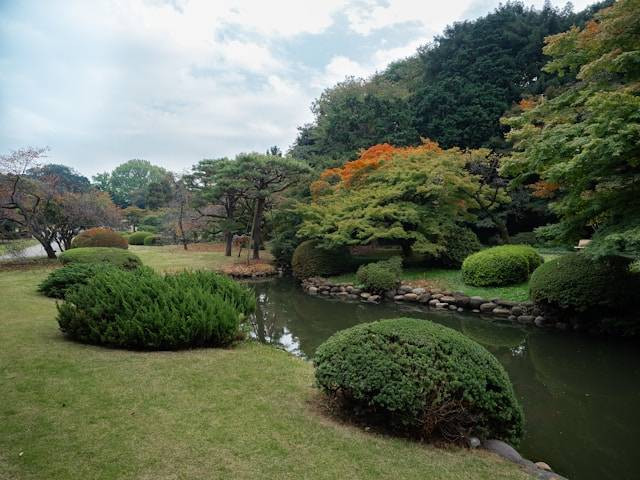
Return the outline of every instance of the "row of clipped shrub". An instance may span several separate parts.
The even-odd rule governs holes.
[[[397,256],[389,259],[360,266],[356,274],[359,283],[368,291],[380,293],[397,287],[400,282],[402,273],[402,258]]]
[[[146,245],[150,246],[157,245],[161,245],[166,243],[164,237],[147,231],[127,232],[120,233],[108,228],[98,227],[85,230],[72,239],[72,248],[105,247],[127,249],[129,245]]]

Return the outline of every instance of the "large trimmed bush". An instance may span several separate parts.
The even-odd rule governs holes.
[[[128,240],[129,244],[132,245],[144,245],[144,240],[149,236],[153,235],[153,233],[146,231],[138,231],[129,235]]]
[[[65,297],[67,292],[74,288],[85,284],[98,273],[110,268],[116,268],[111,265],[106,263],[72,263],[55,270],[48,275],[38,286],[38,291],[48,297],[61,299]]]
[[[329,250],[319,248],[316,240],[308,240],[300,244],[295,250],[292,257],[292,270],[295,277],[302,279],[317,276],[328,276],[337,274],[348,270],[351,264],[349,250],[344,248]]]
[[[543,261],[542,257],[532,247],[525,245],[504,245],[480,251],[466,258],[462,265],[462,278],[466,284],[480,287],[512,285],[526,281],[528,277]]]
[[[63,252],[59,257],[60,262],[64,265],[82,263],[106,263],[118,267],[126,269],[135,269],[142,265],[140,258],[136,254],[118,248],[96,247],[88,248],[76,248]]]
[[[506,372],[496,359],[482,346],[454,330],[425,320],[411,319],[393,319],[358,325],[336,333],[317,349],[314,359],[316,380],[320,388],[350,414],[365,416],[368,422],[376,421],[389,428],[420,438],[440,438],[459,440],[466,435],[476,435],[482,438],[498,438],[516,445],[523,432],[523,415]]]
[[[356,275],[359,283],[363,285],[366,290],[377,292],[383,292],[394,288],[399,284],[402,271],[402,261],[401,257],[392,257],[391,259],[363,265],[359,268]]]
[[[632,274],[629,270],[629,261],[623,258],[615,257],[595,261],[585,254],[581,253],[572,253],[546,262],[534,271],[529,284],[531,300],[542,305],[578,312],[584,312],[592,309],[613,308],[618,309],[627,305],[633,300],[640,290],[637,274]]]
[[[128,241],[121,234],[109,228],[98,227],[86,230],[74,237],[71,244],[72,248],[99,247],[111,247],[115,248],[128,249]]]
[[[251,291],[224,276],[211,272],[186,272],[173,275],[161,276],[146,267],[133,271],[111,269],[97,274],[83,286],[68,292],[64,303],[58,305],[58,322],[62,331],[71,338],[84,342],[126,348],[156,350],[170,350],[194,347],[217,346],[228,346],[239,337],[240,323],[244,317],[255,309],[255,298]]]

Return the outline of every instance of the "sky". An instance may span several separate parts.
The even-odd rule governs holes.
[[[0,153],[27,146],[49,146],[48,162],[66,164],[88,176],[111,169],[132,158],[142,158],[177,172],[185,171],[201,159],[231,156],[244,151],[263,151],[275,144],[285,151],[295,139],[297,127],[314,119],[309,105],[322,91],[348,76],[366,77],[385,68],[388,63],[410,55],[453,22],[481,17],[499,5],[497,0],[450,0],[437,2],[420,0],[257,0],[253,1],[205,0],[0,0]],[[573,0],[576,11],[593,2]],[[524,2],[541,8],[543,0]],[[550,1],[561,8],[566,1]]]

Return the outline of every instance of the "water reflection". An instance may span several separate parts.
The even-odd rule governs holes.
[[[253,335],[264,342],[276,344],[297,355],[311,358],[319,345],[336,331],[364,322],[403,316],[427,319],[456,329],[485,346],[498,358],[510,375],[527,417],[526,435],[521,446],[522,453],[533,460],[543,460],[549,463],[560,473],[575,479],[615,479],[640,478],[640,468],[636,466],[636,438],[640,428],[640,352],[635,344],[619,340],[606,340],[519,327],[452,312],[427,312],[409,305],[369,305],[358,302],[348,303],[313,297],[302,293],[290,279],[280,279],[254,284],[258,300],[258,312],[252,321]]]

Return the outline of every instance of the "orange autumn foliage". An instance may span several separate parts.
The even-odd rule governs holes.
[[[535,107],[537,103],[533,100],[528,98],[523,98],[519,103],[521,110],[525,111],[530,110]]]
[[[558,183],[543,181],[541,180],[531,185],[532,192],[533,196],[540,198],[550,198],[554,196],[556,191],[561,187]]]
[[[312,184],[312,190],[321,193],[329,186],[327,181],[333,178],[338,178],[346,188],[351,186],[356,179],[367,172],[379,168],[384,162],[406,158],[412,155],[433,151],[442,151],[437,143],[427,139],[423,139],[422,144],[415,147],[394,147],[387,143],[375,145],[361,152],[359,158],[353,161],[347,163],[343,166],[325,170],[320,176],[320,180]]]

